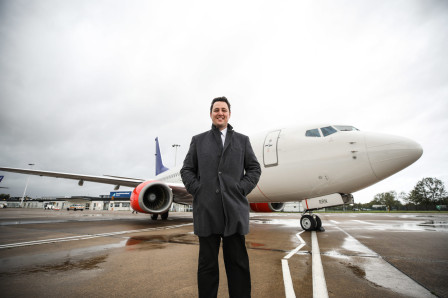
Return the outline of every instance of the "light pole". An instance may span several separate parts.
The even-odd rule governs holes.
[[[29,176],[28,176],[26,184],[23,195],[22,196],[21,200],[20,207],[23,208],[23,201],[26,194],[26,192],[29,180]],[[27,164],[31,167],[35,165],[36,164],[31,163]]]
[[[181,146],[177,144],[173,144],[172,147],[175,147],[175,166],[176,168],[177,160],[177,148]]]

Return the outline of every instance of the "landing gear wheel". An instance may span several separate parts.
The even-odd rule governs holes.
[[[161,214],[161,219],[163,220],[167,220],[169,213],[170,212],[166,212],[166,213]]]
[[[152,214],[151,217],[152,220],[157,220],[158,216],[158,214]]]
[[[300,223],[303,230],[307,231],[311,231],[315,229],[316,227],[316,220],[310,215],[303,215],[301,218]]]
[[[315,229],[316,231],[320,231],[322,226],[322,222],[320,218],[316,215],[315,216],[316,225]]]

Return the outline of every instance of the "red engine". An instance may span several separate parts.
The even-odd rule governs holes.
[[[133,191],[130,199],[131,207],[135,210],[142,213],[159,214],[164,213],[168,211],[173,201],[173,196],[171,188],[163,182],[155,181],[147,181],[137,186]]]
[[[252,211],[257,212],[280,212],[282,211],[284,207],[284,203],[250,203],[250,207]]]

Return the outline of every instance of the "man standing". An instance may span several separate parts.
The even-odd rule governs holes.
[[[182,180],[187,190],[193,197],[193,210],[194,232],[199,238],[198,285],[199,297],[217,297],[219,282],[219,272],[218,257],[221,238],[223,242],[223,252],[230,297],[250,297],[251,287],[249,261],[245,244],[245,236],[249,231],[249,204],[246,197],[257,185],[261,172],[260,166],[253,151],[248,137],[234,131],[228,121],[230,117],[230,104],[225,96],[213,99],[210,110],[210,115],[213,124],[211,130],[193,137],[181,171]]]

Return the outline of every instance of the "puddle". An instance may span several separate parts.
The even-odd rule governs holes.
[[[246,241],[246,247],[249,248],[258,248],[266,246],[264,245],[266,244],[258,243],[254,242]]]
[[[26,274],[42,273],[57,272],[65,272],[75,270],[82,270],[84,271],[89,270],[100,269],[99,264],[104,263],[109,255],[103,255],[85,259],[77,260],[71,259],[67,259],[61,263],[54,264],[40,265],[35,265],[27,268],[23,268],[16,271],[1,272],[0,277],[5,276],[9,276],[13,274],[21,275]]]
[[[21,271],[24,273],[31,273],[48,272],[57,271],[61,272],[75,270],[86,270],[99,269],[99,264],[103,263],[107,259],[108,255],[101,256],[95,257],[88,259],[82,260],[75,262],[76,261],[66,260],[63,264],[47,265],[39,266],[29,269]]]
[[[407,297],[432,297],[431,293],[383,259],[383,258],[353,237],[341,229],[339,229],[347,235],[345,238],[341,248],[341,253],[337,250],[325,253],[326,256],[337,258],[340,260],[340,264],[346,266],[358,277],[366,280],[376,286],[391,289],[393,292],[401,294]],[[343,249],[354,254],[352,255],[349,253],[342,254]]]
[[[350,268],[355,275],[361,278],[365,278],[366,274],[365,270],[356,265],[354,265],[351,263],[350,263],[346,266],[349,268]]]
[[[351,236],[347,236],[344,240],[344,242],[342,246],[343,249],[359,254],[357,255],[372,256],[378,256],[378,254],[371,250],[367,247]]]
[[[368,225],[361,227],[366,230],[378,231],[401,232],[411,231],[412,232],[425,232],[429,231],[442,232],[448,232],[448,221],[441,219],[429,220],[424,221],[392,221],[388,223],[386,222],[378,222],[374,224]]]
[[[142,247],[143,246],[147,249],[157,249],[164,248],[167,243],[195,244],[199,244],[198,243],[197,237],[191,233],[186,234],[161,235],[149,235],[135,236],[128,238],[125,245],[127,249],[133,249],[133,246],[138,246]]]
[[[251,218],[250,223],[259,224],[279,225],[287,226],[288,227],[299,228],[300,226],[300,221],[295,219],[268,219],[270,220],[264,219],[252,219]]]
[[[68,260],[81,259],[83,256],[95,254],[99,255],[99,254],[103,255],[107,251],[111,249],[123,247],[126,241],[121,241],[118,243],[100,245],[81,248],[73,249],[69,251],[62,251],[47,253],[32,254],[2,258],[0,258],[0,265],[1,271],[0,275],[6,272],[14,272],[17,270],[23,271],[27,268],[41,268],[43,264],[53,263],[57,260],[66,260],[62,262],[66,262]]]
[[[427,221],[418,225],[419,226],[425,228],[426,231],[429,227],[429,229],[435,231],[443,231],[448,232],[448,222],[444,221],[440,221],[430,220],[428,221]]]
[[[199,245],[198,240],[196,236],[192,233],[188,233],[186,234],[162,235],[149,235],[136,236],[128,238],[125,245],[127,250],[142,249],[146,250],[155,249],[160,249],[165,248],[168,243],[177,243],[182,244]],[[265,244],[251,241],[246,241],[246,247],[249,249],[263,249],[275,251],[279,251],[274,249],[269,249],[265,247]]]

